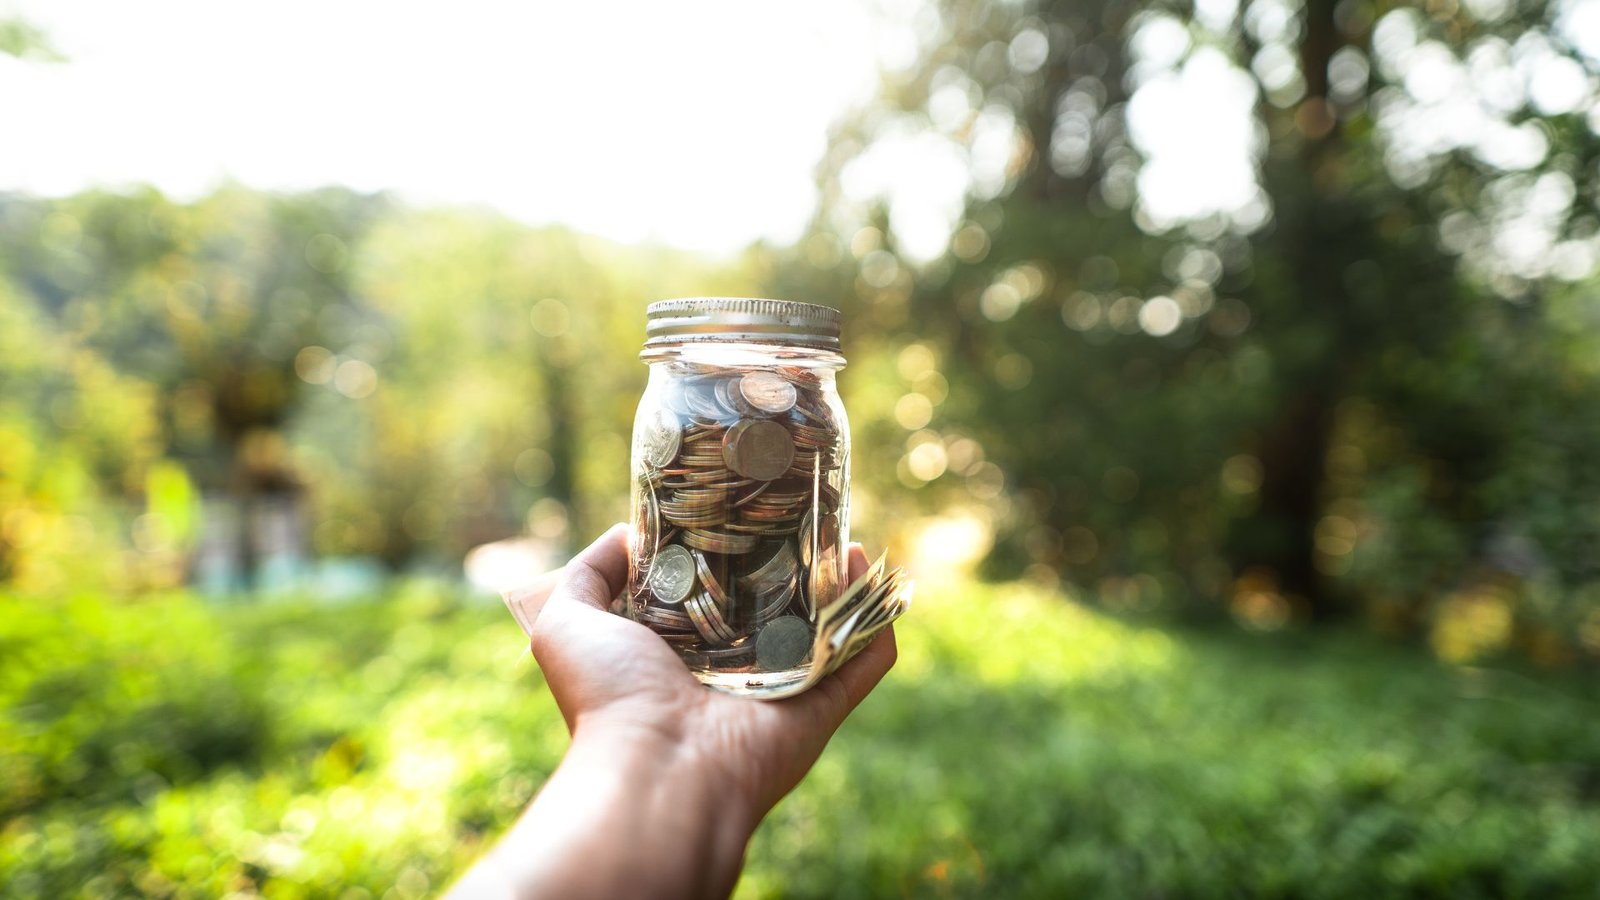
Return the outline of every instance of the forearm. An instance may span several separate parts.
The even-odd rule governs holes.
[[[756,818],[750,803],[697,759],[667,743],[597,728],[588,731],[580,727],[564,760],[511,831],[456,891],[462,897],[572,898],[629,896],[690,897],[725,896],[733,889]]]

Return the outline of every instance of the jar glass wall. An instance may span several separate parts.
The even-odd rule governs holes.
[[[730,692],[757,695],[776,692],[805,680],[810,668],[817,610],[831,603],[846,583],[849,509],[849,429],[834,377],[845,361],[836,351],[838,314],[826,308],[775,301],[719,300],[670,301],[676,321],[700,325],[681,337],[655,328],[643,354],[651,373],[635,419],[632,452],[632,548],[625,614],[660,633],[704,684]],[[751,330],[769,317],[799,328]]]

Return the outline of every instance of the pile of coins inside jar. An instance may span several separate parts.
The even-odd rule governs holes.
[[[801,367],[738,368],[682,363],[660,387],[665,393],[646,411],[636,431],[635,453],[642,461],[635,490],[634,555],[628,607],[632,617],[652,628],[679,651],[692,668],[726,673],[765,673],[795,669],[812,655],[819,610],[840,597],[843,460],[840,422],[815,374]]]

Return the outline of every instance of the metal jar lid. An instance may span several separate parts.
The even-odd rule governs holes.
[[[687,342],[734,341],[802,346],[837,352],[840,348],[840,312],[833,308],[798,302],[751,298],[708,297],[664,300],[650,304],[647,309],[646,348]]]

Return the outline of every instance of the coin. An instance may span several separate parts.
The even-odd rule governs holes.
[[[794,407],[798,396],[794,385],[774,372],[758,370],[744,374],[738,381],[738,395],[751,407],[764,413],[779,414],[786,412]]]
[[[708,594],[702,592],[693,595],[685,602],[684,606],[696,628],[707,641],[719,645],[725,645],[737,639],[740,635],[727,624],[715,602]]]
[[[719,381],[715,380],[700,379],[686,391],[686,403],[694,415],[699,418],[714,421],[728,417],[732,409],[720,401],[718,394]]]
[[[672,524],[680,527],[704,529],[725,524],[728,516],[727,491],[716,487],[701,488],[693,487],[681,487],[673,490],[663,499],[659,501],[660,514]]]
[[[744,637],[724,648],[708,649],[701,647],[690,648],[684,651],[686,656],[712,661],[717,661],[726,666],[729,661],[746,657],[753,653],[755,649],[753,640]]]
[[[749,408],[738,395],[736,388],[738,381],[734,379],[724,379],[716,382],[714,393],[715,397],[722,408],[742,416],[753,414],[754,410]]]
[[[682,381],[674,379],[667,382],[666,388],[663,392],[660,403],[684,418],[692,417],[692,411],[688,405],[688,390]]]
[[[795,451],[794,444],[787,429],[775,421],[758,419],[743,419],[727,431],[722,444],[722,457],[729,469],[741,475],[761,481],[770,481],[784,474],[793,462]]]
[[[774,620],[760,631],[756,640],[757,664],[765,671],[780,671],[795,667],[804,660],[810,649],[812,636],[810,628],[804,620],[794,616],[786,616]]]
[[[708,621],[702,602],[704,595],[693,595],[684,602],[684,608],[695,629],[703,637],[705,641],[714,645],[722,644],[722,634]]]
[[[660,544],[660,518],[655,491],[648,486],[641,484],[635,488],[637,495],[633,528],[630,534],[630,562],[632,575],[630,583],[636,593],[647,579],[652,560]]]
[[[758,590],[761,584],[792,575],[798,567],[795,551],[788,541],[779,544],[771,556],[755,568],[738,579],[741,584]]]
[[[671,605],[681,604],[690,593],[695,583],[695,571],[694,562],[687,549],[673,544],[658,552],[650,567],[649,576],[649,586],[653,594],[663,603]]]
[[[693,626],[690,618],[687,614],[658,606],[646,606],[638,612],[637,616],[640,620],[652,625],[657,626],[657,630],[686,631],[693,630]]]
[[[802,518],[798,533],[798,544],[800,561],[803,565],[810,566],[813,557],[815,530],[815,512],[814,509],[805,512]]]
[[[715,553],[734,555],[750,552],[757,545],[758,539],[754,536],[686,528],[682,538],[684,544],[695,549]]]
[[[646,462],[658,469],[667,467],[678,455],[682,439],[681,427],[677,417],[671,410],[664,407],[658,407],[650,417],[644,428],[640,438],[640,451]]]
[[[722,608],[727,609],[730,605],[729,597],[714,574],[710,562],[704,553],[697,551],[691,551],[699,581],[705,590]]]
[[[761,604],[754,617],[754,623],[759,624],[768,622],[782,614],[789,606],[799,588],[800,580],[797,573],[778,583],[772,590],[762,592],[759,599]]]
[[[819,529],[816,536],[817,542],[810,571],[808,604],[810,612],[827,605],[837,598],[840,590],[839,557],[835,533]]]

